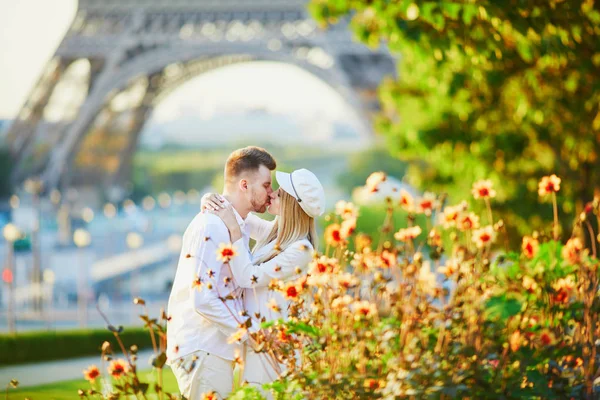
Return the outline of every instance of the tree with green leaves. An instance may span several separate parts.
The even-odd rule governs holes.
[[[418,187],[447,192],[450,199],[463,199],[475,180],[491,178],[497,189],[496,209],[509,226],[517,227],[522,234],[541,226],[542,214],[550,215],[551,206],[541,206],[534,191],[541,176],[555,173],[562,178],[561,192],[564,198],[561,214],[570,213],[563,222],[565,228],[575,212],[581,210],[592,197],[600,179],[600,4],[592,0],[449,0],[445,1],[401,0],[394,1],[312,0],[310,10],[317,21],[325,27],[347,17],[358,39],[372,47],[385,43],[392,53],[399,55],[398,78],[382,82],[378,92],[382,108],[376,119],[376,128],[385,135],[395,152],[405,160],[424,160],[427,164],[409,169],[409,181]]]

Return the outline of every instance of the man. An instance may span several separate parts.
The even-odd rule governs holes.
[[[181,253],[168,305],[167,356],[177,380],[181,393],[190,400],[200,399],[203,393],[215,392],[220,398],[226,398],[232,391],[234,360],[242,352],[237,343],[230,343],[229,337],[238,331],[248,317],[242,316],[241,289],[235,284],[228,263],[230,239],[228,229],[219,217],[202,211],[193,220],[184,233]],[[245,244],[248,249],[249,234],[246,230],[244,221],[249,212],[265,213],[272,192],[271,173],[277,166],[272,156],[262,148],[251,146],[234,151],[228,158],[224,170],[225,181],[223,195],[232,205],[241,228]]]

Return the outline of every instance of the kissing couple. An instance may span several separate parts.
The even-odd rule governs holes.
[[[189,400],[198,400],[207,395],[222,399],[228,397],[233,388],[235,364],[239,362],[244,365],[242,380],[260,389],[262,384],[274,381],[284,367],[256,349],[256,344],[249,333],[260,330],[261,320],[287,319],[287,303],[282,295],[268,288],[272,280],[284,282],[296,279],[306,270],[317,248],[315,219],[325,211],[325,195],[322,185],[313,173],[305,169],[296,170],[291,173],[276,171],[274,176],[280,188],[273,192],[272,173],[276,168],[276,161],[266,150],[252,145],[235,151],[228,157],[224,170],[224,186],[222,195],[208,194],[203,197],[201,212],[195,216],[184,233],[181,252],[168,303],[167,350],[167,362],[171,367],[177,380],[181,394]],[[264,220],[254,214],[266,211],[275,216],[273,221]],[[278,304],[277,313],[266,304],[274,301]],[[257,243],[250,249],[250,239]]]

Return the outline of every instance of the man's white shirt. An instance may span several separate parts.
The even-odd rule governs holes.
[[[213,354],[231,361],[241,352],[241,346],[236,343],[228,343],[228,338],[239,329],[239,321],[245,319],[239,315],[243,308],[242,291],[235,282],[230,267],[217,259],[217,250],[220,244],[230,244],[230,236],[227,227],[219,217],[208,213],[199,213],[192,221],[184,233],[182,247],[175,278],[169,299],[167,313],[169,319],[167,331],[167,359],[169,364],[179,358],[200,350]],[[246,224],[239,214],[234,211],[242,232],[242,239],[236,243],[238,247],[237,251],[249,252],[249,235]]]

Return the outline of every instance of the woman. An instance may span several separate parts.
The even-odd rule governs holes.
[[[294,280],[305,271],[317,247],[315,218],[323,214],[325,203],[325,197],[322,185],[313,173],[305,169],[299,169],[290,174],[276,171],[276,179],[280,188],[272,193],[268,212],[276,216],[275,221],[268,222],[250,213],[246,219],[251,231],[251,237],[257,241],[251,255],[242,250],[229,262],[235,282],[245,290],[245,306],[248,314],[254,318],[259,315],[267,320],[287,318],[287,308],[286,301],[280,293],[267,290],[272,278],[284,282]],[[272,381],[277,378],[277,373],[272,366],[272,362],[262,353],[257,353],[247,345],[243,380],[258,386]],[[204,195],[201,207],[220,216],[229,229],[231,241],[237,249],[244,249],[241,230],[230,204],[224,207],[224,199],[215,194]],[[280,309],[276,313],[266,305],[274,299]],[[258,327],[259,321],[254,321],[254,325]]]

